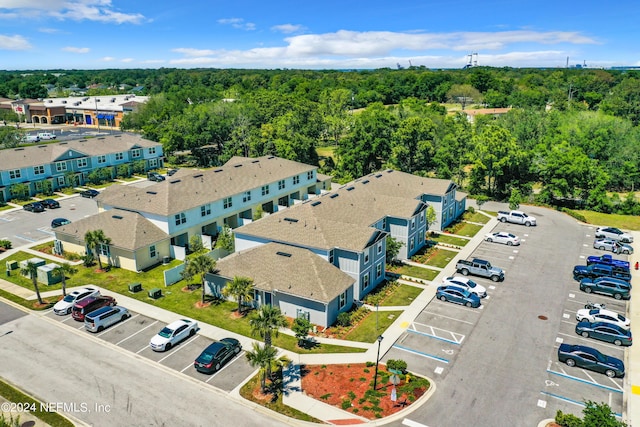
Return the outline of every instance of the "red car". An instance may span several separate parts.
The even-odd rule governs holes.
[[[80,321],[84,321],[85,316],[89,313],[103,307],[108,306],[114,306],[117,304],[115,299],[110,296],[96,296],[92,297],[89,297],[73,305],[72,316],[75,320]]]

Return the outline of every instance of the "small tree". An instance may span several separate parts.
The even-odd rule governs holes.
[[[306,340],[307,340],[309,332],[312,326],[311,322],[305,317],[299,317],[294,320],[292,327],[292,331],[296,334],[295,335],[298,341],[297,345],[300,347],[303,347]]]
[[[218,236],[217,241],[215,247],[223,249],[230,253],[234,253],[234,238],[233,233],[228,225],[225,225],[222,230]]]
[[[85,232],[84,241],[90,253],[95,254],[95,258],[97,258],[100,270],[103,270],[100,254],[100,248],[103,246],[109,247],[107,246],[111,244],[111,239],[106,236],[103,230],[100,229],[92,231]],[[107,249],[107,258],[110,265],[110,259],[109,252]]]
[[[272,335],[277,337],[279,334],[279,329],[287,325],[286,319],[278,307],[266,304],[261,306],[249,321],[252,335],[256,334],[263,338],[266,346],[272,346]]]
[[[27,261],[26,265],[20,269],[20,273],[31,278],[33,286],[34,287],[39,304],[44,304],[40,294],[38,285],[37,280],[37,265],[31,261]]]
[[[513,187],[510,194],[509,201],[509,208],[512,210],[517,210],[519,207],[522,200],[522,196],[520,190],[514,187]]]
[[[191,280],[195,276],[199,274],[201,275],[201,282],[202,296],[201,301],[203,305],[205,301],[205,274],[215,272],[216,261],[212,258],[204,254],[202,254],[188,260],[182,273],[181,273],[184,280]]]
[[[27,200],[29,197],[29,188],[28,184],[22,183],[17,183],[10,185],[9,190],[11,197],[15,198],[19,200]]]
[[[406,371],[407,367],[407,362],[403,360],[389,359],[386,364],[387,368],[387,369],[391,370],[402,371],[402,372]]]
[[[62,284],[62,292],[63,296],[66,296],[66,275],[70,276],[74,274],[78,271],[75,267],[70,264],[66,263],[61,263],[63,264],[59,265],[52,270],[54,277],[60,277]]]
[[[258,205],[253,214],[253,220],[256,221],[262,218],[264,214],[264,213],[263,209],[261,205]]]
[[[235,276],[231,282],[228,282],[222,291],[223,296],[227,297],[233,297],[238,303],[238,309],[237,314],[242,315],[242,303],[250,301],[253,299],[253,280],[246,277]]]
[[[436,223],[437,219],[437,215],[435,210],[433,206],[429,205],[426,212],[427,226],[429,228],[434,224]]]
[[[487,202],[489,199],[489,197],[485,195],[480,195],[476,197],[476,204],[478,205],[478,209],[481,209],[483,204]]]
[[[190,239],[189,240],[189,249],[193,252],[198,252],[204,249],[204,245],[203,245],[201,236],[199,235],[192,235]]]
[[[246,356],[249,363],[252,367],[258,367],[259,370],[261,389],[264,393],[267,390],[266,385],[266,378],[270,375],[271,367],[276,358],[277,350],[273,347],[265,345],[266,346],[260,346],[257,342],[252,343],[253,351],[247,352]]]
[[[393,263],[396,259],[404,243],[390,236],[387,236],[386,241],[386,263],[389,264]]]

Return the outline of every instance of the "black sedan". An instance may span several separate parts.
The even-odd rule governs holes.
[[[92,198],[96,197],[99,193],[97,190],[91,189],[87,189],[89,190],[82,191],[80,194],[81,197],[88,198]]]
[[[618,377],[623,378],[625,374],[624,364],[620,359],[605,355],[593,348],[580,345],[571,345],[564,343],[558,348],[558,357],[559,361],[565,363],[569,366],[575,366],[606,374],[609,378]]]
[[[227,362],[238,354],[242,348],[240,343],[235,338],[223,338],[222,340],[214,342],[207,347],[194,362],[194,366],[197,371],[203,373],[210,374],[217,371]]]
[[[53,199],[48,198],[41,201],[45,208],[51,209],[60,208],[60,206],[59,202]]]
[[[52,220],[51,224],[51,228],[55,228],[66,225],[71,223],[71,221],[65,218],[56,218]]]
[[[43,204],[39,202],[31,202],[33,203],[25,204],[23,207],[24,210],[32,212],[44,212],[45,208]]]

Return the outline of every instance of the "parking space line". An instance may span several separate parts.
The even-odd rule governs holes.
[[[152,326],[159,322],[157,320],[155,321],[146,327],[125,338],[120,341],[116,343],[116,345],[120,345],[123,342],[134,336]]]
[[[583,403],[566,397],[547,392],[543,391],[540,392],[540,393],[547,396],[570,403],[571,403],[578,406],[584,407],[587,406]],[[613,413],[616,417],[620,418],[623,416],[619,413]]]
[[[101,337],[100,336],[111,330],[115,329],[119,326],[129,321],[130,320],[135,318],[139,316],[139,314],[136,314],[136,315],[122,321],[111,327],[104,330],[95,336]]]
[[[474,325],[474,323],[472,322],[466,321],[448,316],[442,315],[436,313],[423,311],[423,313],[427,312],[425,313],[431,314],[435,316],[451,320],[456,321],[461,323],[465,323],[470,325]],[[421,325],[423,325],[417,322],[412,322],[415,324]]]
[[[180,373],[182,373],[188,369],[189,368],[194,366],[194,365],[193,361],[192,363],[188,364],[186,367],[181,370],[180,369]]]
[[[608,390],[618,393],[623,393],[623,388],[616,384],[618,387],[617,389],[612,387],[600,384],[596,382],[587,381],[587,380],[563,373],[551,370],[547,370],[548,373],[579,382],[591,385]]]
[[[190,343],[194,341],[198,338],[198,335],[193,335],[195,336],[190,339],[182,342],[178,347],[174,347],[172,351],[164,357],[159,360],[158,361],[159,364],[169,357],[184,348]]]
[[[391,347],[404,351],[418,355],[435,360],[445,363],[449,364],[449,360],[441,357],[422,352],[415,350],[402,346],[395,344]]]
[[[563,335],[572,337],[579,340],[583,342],[594,342],[594,340],[606,347],[613,350],[623,350],[624,352],[624,348],[602,341],[593,339],[594,338],[586,338],[581,336],[583,335],[574,334],[576,335],[571,335],[559,332],[558,335]]]
[[[444,338],[438,336],[433,334],[425,333],[427,332],[416,331],[411,329],[407,329],[407,332],[416,334],[429,337],[432,338],[446,342],[457,345],[460,345],[464,336],[458,343],[457,341]],[[449,333],[453,334],[452,332]]]

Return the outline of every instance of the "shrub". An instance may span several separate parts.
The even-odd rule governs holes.
[[[587,219],[581,214],[570,209],[566,208],[562,208],[561,211],[571,216],[579,221],[584,223],[588,223]]]
[[[0,247],[4,248],[5,249],[11,249],[12,245],[11,241],[7,240],[0,240]]]
[[[388,370],[395,370],[403,372],[405,372],[407,368],[407,362],[403,360],[398,359],[398,360],[393,359],[389,359],[386,364]]]
[[[351,407],[352,405],[351,401],[348,399],[343,399],[341,403],[341,408],[345,410]]]
[[[375,363],[370,361],[367,361],[366,364],[367,367],[371,367],[375,365]]]
[[[347,327],[351,325],[351,315],[347,312],[340,312],[337,317],[337,321],[336,321],[339,326]]]
[[[558,424],[563,427],[583,427],[583,423],[580,418],[572,414],[565,414],[559,409],[556,414],[555,421]]]
[[[330,396],[331,398],[332,393],[329,393],[325,394],[319,397],[323,400],[328,400]]]

